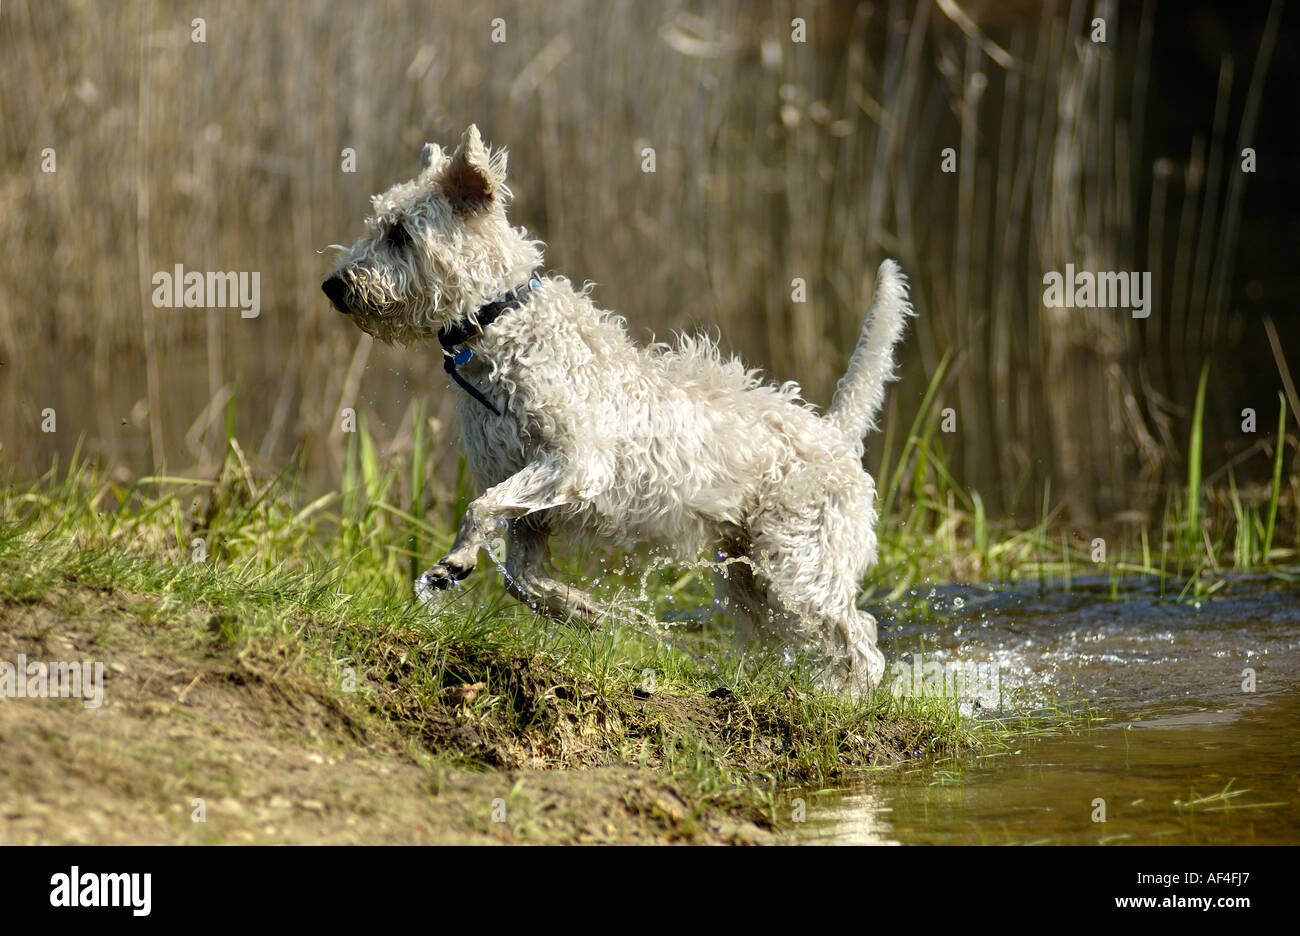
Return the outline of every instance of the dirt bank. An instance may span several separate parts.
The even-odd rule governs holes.
[[[533,749],[483,721],[476,727],[462,696],[432,707],[406,697],[399,677],[375,693],[341,697],[303,668],[294,645],[225,646],[226,621],[213,614],[206,640],[172,620],[159,597],[70,585],[35,599],[0,602],[0,661],[99,661],[104,667],[103,705],[87,709],[81,699],[0,698],[0,843],[517,843],[521,842],[760,843],[775,840],[752,804],[705,802],[658,770],[616,764],[575,721],[567,733],[554,724],[541,725]],[[518,698],[550,691],[521,661],[514,670]],[[465,769],[427,751],[443,749],[467,752],[498,769]],[[524,769],[552,761],[559,748],[593,767],[580,771]],[[415,727],[426,743],[413,745],[405,727]],[[647,705],[645,718],[660,717]]]

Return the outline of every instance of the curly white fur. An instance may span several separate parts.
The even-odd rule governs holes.
[[[911,312],[905,279],[891,260],[879,268],[873,309],[831,407],[823,418],[802,397],[798,384],[772,385],[703,338],[682,337],[675,345],[636,346],[620,317],[601,309],[562,276],[544,276],[522,306],[494,320],[471,343],[473,358],[460,370],[499,408],[499,417],[465,393],[457,394],[457,412],[469,465],[485,492],[469,506],[452,550],[421,577],[424,587],[447,587],[472,572],[487,533],[502,520],[509,528],[508,578],[513,593],[551,616],[596,626],[601,611],[589,596],[550,577],[548,539],[554,530],[580,531],[623,544],[657,541],[693,556],[708,548],[720,561],[720,585],[736,619],[738,636],[800,647],[823,661],[828,683],[851,693],[879,684],[884,668],[873,617],[855,606],[860,580],[876,558],[874,482],[861,466],[862,438],[873,426],[893,370],[893,349]],[[541,245],[506,220],[505,154],[491,154],[471,126],[454,156],[427,144],[419,176],[376,197],[366,233],[348,249],[324,290],[358,326],[382,339],[401,344],[435,339],[440,328],[476,321],[479,308],[526,281],[542,262]]]

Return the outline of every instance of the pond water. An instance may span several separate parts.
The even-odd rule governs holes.
[[[804,789],[805,820],[789,824],[796,841],[824,843],[1300,844],[1300,589],[1281,589],[1260,580],[1239,579],[1209,600],[1178,604],[1143,592],[1112,601],[1099,583],[1065,592],[946,590],[928,596],[937,614],[882,629],[882,644],[904,689],[950,673],[949,687],[978,698],[977,717],[1024,719],[997,744],[961,757],[910,767],[882,769],[834,789]]]

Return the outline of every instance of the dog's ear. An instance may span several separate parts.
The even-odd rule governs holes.
[[[485,210],[494,202],[509,194],[505,186],[505,154],[501,151],[494,156],[487,150],[475,125],[470,125],[440,178],[440,185],[455,211],[460,214],[469,214]]]
[[[420,161],[422,170],[426,171],[432,168],[436,168],[443,158],[443,151],[439,145],[432,143],[425,143],[421,153]]]

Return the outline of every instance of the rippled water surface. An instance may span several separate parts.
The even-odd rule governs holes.
[[[975,663],[994,668],[1003,700],[983,698],[984,711],[1001,705],[1001,714],[1038,711],[1024,733],[1010,735],[1009,745],[933,765],[881,771],[838,789],[804,791],[807,821],[792,826],[803,841],[854,843],[1300,843],[1300,592],[1242,580],[1200,604],[1163,602],[1154,594],[1116,600],[1086,587],[1063,592],[953,590],[937,595],[937,611],[924,621],[886,627],[881,634],[888,658],[905,663],[916,653],[950,672]],[[1042,710],[1058,705],[1074,710],[1065,729]]]

